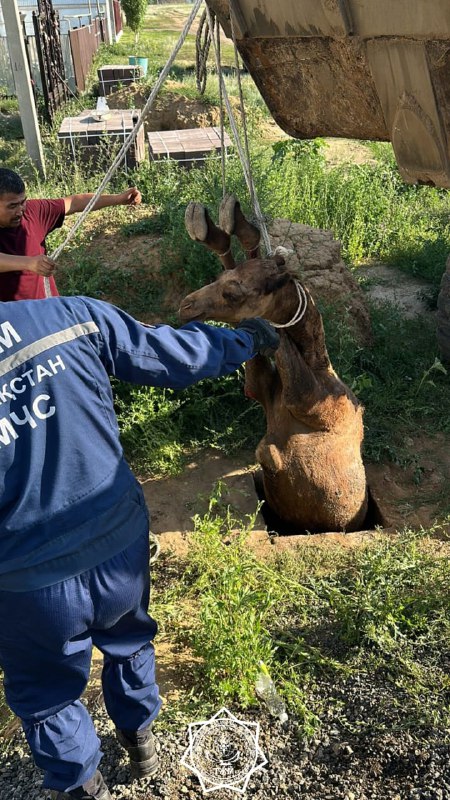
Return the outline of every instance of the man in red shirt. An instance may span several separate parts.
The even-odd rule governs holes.
[[[44,276],[49,278],[52,295],[57,296],[58,292],[53,276],[56,265],[54,261],[46,255],[45,237],[53,230],[62,226],[66,215],[84,211],[93,194],[79,194],[52,200],[26,199],[24,182],[18,174],[6,168],[0,168],[0,301],[45,298]],[[133,187],[122,193],[114,195],[102,195],[94,205],[93,210],[120,205],[138,205],[141,201],[141,195],[137,188]]]

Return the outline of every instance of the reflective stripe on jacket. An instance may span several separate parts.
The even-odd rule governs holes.
[[[233,371],[253,354],[253,338],[247,333],[193,322],[177,330],[165,325],[145,326],[116,307],[85,297],[60,298],[0,304],[0,589],[23,591],[48,585],[91,568],[122,549],[140,534],[147,517],[141,491],[123,455],[108,374],[136,384],[182,389],[206,377],[217,377]]]

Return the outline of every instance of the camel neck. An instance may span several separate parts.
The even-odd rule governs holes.
[[[330,364],[326,347],[322,318],[308,290],[304,290],[307,304],[306,310],[299,321],[289,327],[281,328],[280,332],[289,337],[296,345],[301,355],[313,370],[328,368]],[[294,281],[291,281],[277,293],[276,307],[270,319],[273,322],[284,325],[295,317],[299,306],[299,298]]]
[[[285,325],[290,333],[301,324],[302,320],[294,324],[288,325],[294,320],[296,315],[299,310],[300,297],[293,279],[281,289],[274,297],[275,301],[273,310],[270,314],[270,322],[276,326],[283,328]],[[308,303],[308,296],[306,293],[304,302]]]
[[[281,329],[292,327],[301,321],[307,310],[308,304],[308,299],[304,289],[298,280],[294,280],[294,285],[297,293],[298,303],[297,308],[293,316],[285,323],[281,323],[273,322],[274,327]]]

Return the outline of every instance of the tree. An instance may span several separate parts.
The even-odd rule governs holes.
[[[143,25],[143,24],[148,3],[148,0],[122,0],[121,4],[125,15],[127,24],[135,34],[135,46],[137,46],[140,31]]]

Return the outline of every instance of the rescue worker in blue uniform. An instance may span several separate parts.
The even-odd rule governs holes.
[[[0,659],[7,703],[20,719],[36,764],[44,771],[44,786],[57,798],[110,800],[111,796],[98,768],[101,757],[100,743],[90,717],[80,698],[88,679],[93,643],[105,655],[102,678],[105,706],[116,727],[118,739],[128,752],[134,777],[152,775],[158,767],[151,726],[160,708],[152,642],[158,625],[147,613],[149,600],[149,518],[141,489],[123,456],[108,375],[133,383],[182,389],[206,377],[217,377],[233,371],[256,353],[277,349],[278,335],[265,320],[247,320],[233,330],[193,322],[177,330],[165,325],[145,326],[114,306],[84,296],[0,303]]]

